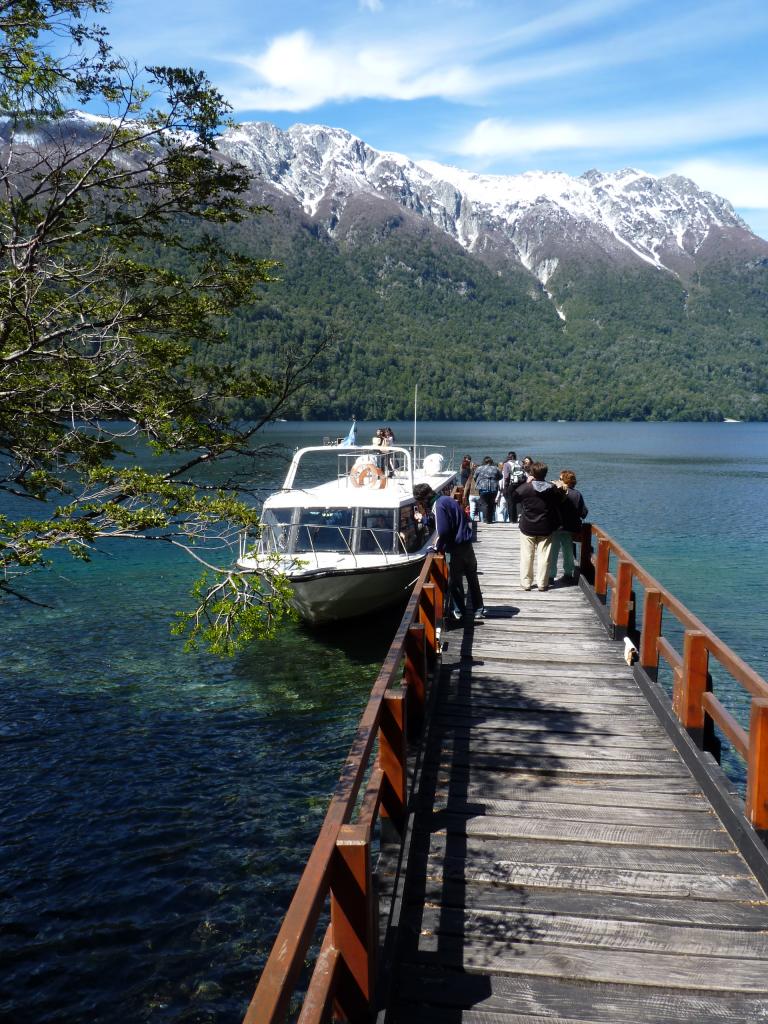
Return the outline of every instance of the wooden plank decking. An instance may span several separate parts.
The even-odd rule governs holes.
[[[640,691],[631,672],[578,586],[526,593],[518,585],[518,530],[508,525],[480,526],[476,548],[488,617],[484,623],[447,633],[441,680],[430,737],[421,770],[399,933],[399,951],[385,1020],[401,1024],[462,1021],[489,1024],[581,1022],[659,1024],[676,1021],[768,1021],[768,899]]]

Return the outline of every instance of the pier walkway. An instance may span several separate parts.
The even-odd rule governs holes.
[[[610,638],[586,595],[578,585],[524,593],[518,582],[518,530],[509,524],[480,525],[476,548],[488,619],[444,634],[442,665],[427,744],[418,775],[407,852],[407,879],[392,924],[396,954],[380,1019],[399,1024],[464,1021],[468,1024],[665,1023],[675,1021],[768,1021],[768,896],[686,763],[684,738],[674,742],[623,657],[623,645]]]
[[[579,542],[582,577],[578,585],[526,592],[519,586],[517,528],[507,524],[480,525],[476,548],[488,618],[448,630],[443,615],[448,586],[445,558],[428,555],[368,701],[320,831],[245,1016],[243,1024],[277,1024],[289,1017],[305,1024],[336,1020],[383,1024],[656,1024],[768,1021],[768,684],[598,526],[585,524]],[[745,766],[746,792],[738,792],[717,763],[723,741]],[[735,696],[743,709],[741,721],[727,708]],[[637,663],[624,660],[627,641]]]

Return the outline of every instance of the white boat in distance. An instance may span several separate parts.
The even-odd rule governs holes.
[[[238,566],[245,570],[278,572],[289,580],[293,591],[293,603],[301,617],[314,625],[362,616],[404,600],[417,578],[434,535],[420,523],[412,493],[415,483],[428,483],[437,493],[449,488],[457,473],[445,467],[446,459],[441,452],[402,446],[389,447],[328,445],[302,448],[295,453],[282,488],[265,499],[260,536],[255,550],[241,550]],[[323,459],[332,461],[335,476],[323,483],[298,484],[299,470],[316,480]]]

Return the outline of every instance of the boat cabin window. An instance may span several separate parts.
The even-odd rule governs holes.
[[[395,550],[394,519],[394,509],[388,509],[362,508],[361,513],[361,527],[359,549],[360,553],[370,553],[381,552],[389,555]]]
[[[290,508],[281,508],[277,509],[264,509],[262,516],[262,544],[267,552],[285,552],[289,550],[290,542],[290,532],[291,522],[294,510]]]
[[[398,533],[400,544],[400,550],[411,553],[417,550],[422,546],[423,540],[421,527],[415,516],[416,505],[412,504],[399,509]]]
[[[321,509],[303,508],[299,510],[297,535],[294,549],[295,553],[315,551],[341,551],[350,550],[353,510],[348,508],[325,508]]]

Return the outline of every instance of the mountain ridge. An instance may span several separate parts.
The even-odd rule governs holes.
[[[528,172],[518,175],[484,175],[429,161],[415,161],[399,153],[378,151],[344,129],[299,123],[284,131],[267,122],[245,122],[223,134],[219,148],[261,175],[265,182],[300,204],[306,215],[323,220],[332,235],[352,195],[363,193],[394,202],[427,219],[479,258],[517,260],[545,287],[559,264],[560,254],[595,251],[631,264],[640,261],[686,280],[697,268],[703,251],[707,259],[730,250],[768,256],[768,243],[754,234],[725,198],[699,188],[694,181],[675,174],[659,177],[629,168],[611,173],[592,169],[575,178],[561,172]]]

